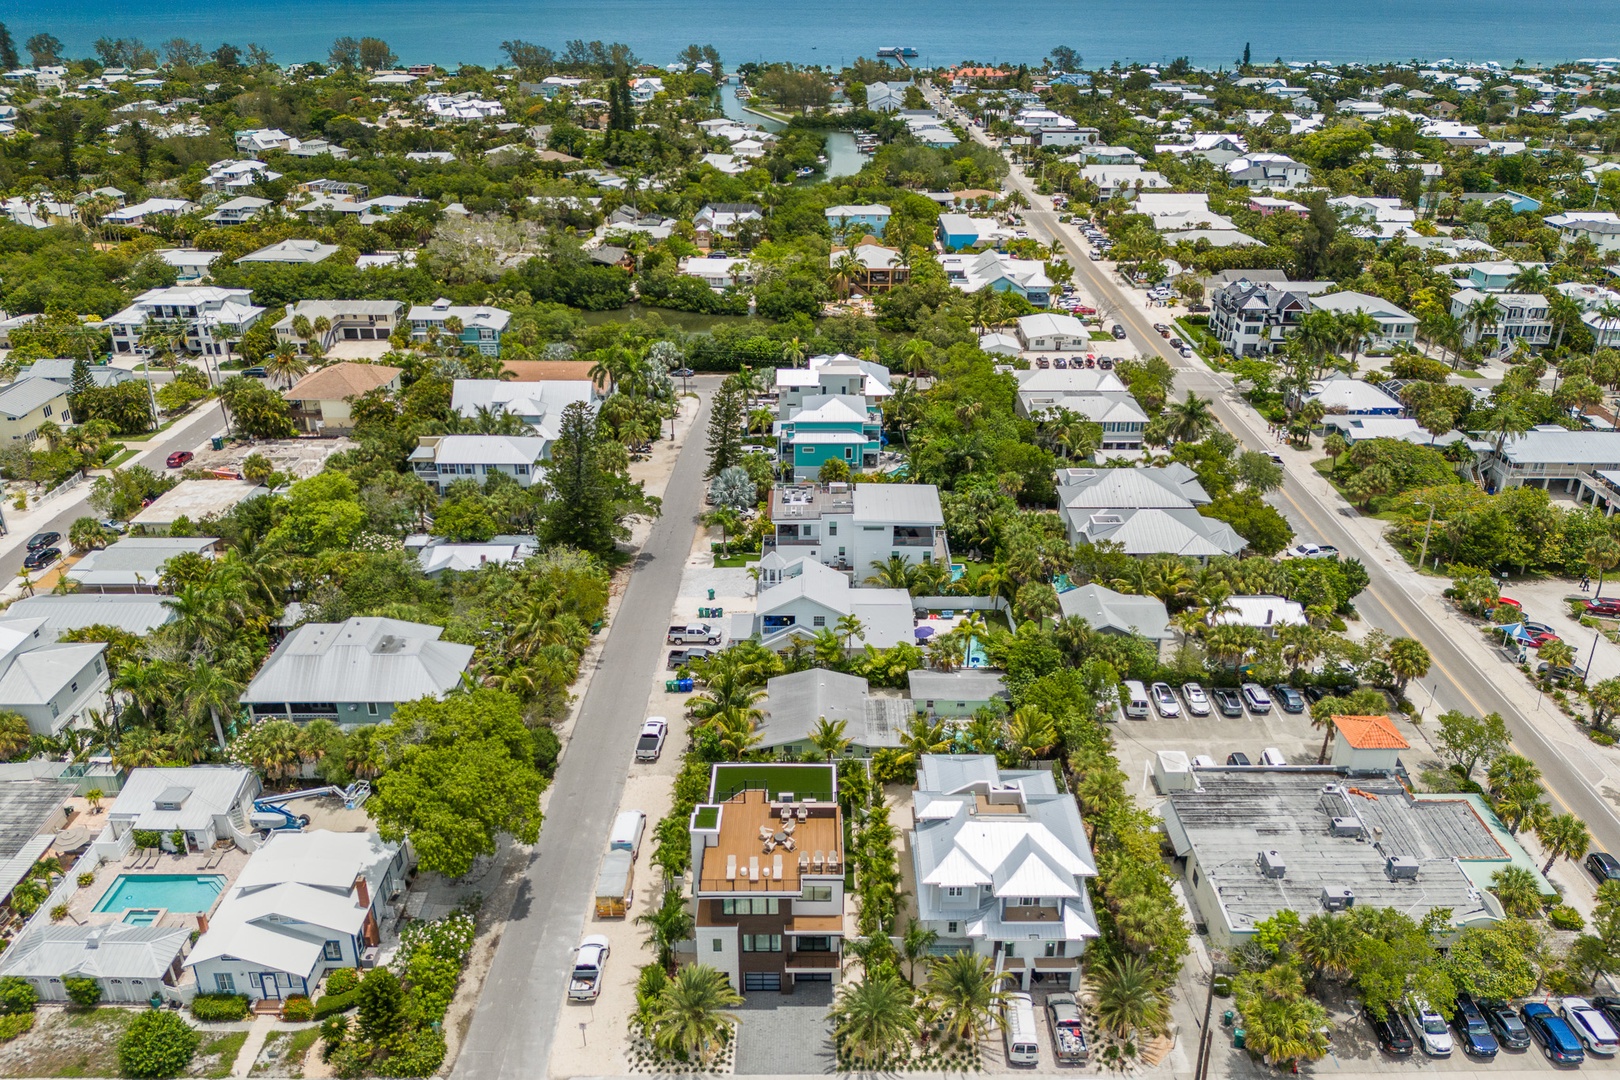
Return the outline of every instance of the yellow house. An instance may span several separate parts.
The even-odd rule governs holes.
[[[50,379],[31,377],[18,380],[0,390],[0,444],[21,439],[31,443],[42,422],[52,421],[65,428],[73,422],[69,413],[68,400],[69,388]]]
[[[401,369],[389,365],[339,362],[309,373],[284,392],[295,422],[304,432],[330,435],[346,433],[353,428],[350,400],[375,389],[398,390]]]

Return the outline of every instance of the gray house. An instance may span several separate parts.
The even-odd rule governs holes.
[[[908,674],[910,696],[915,710],[939,717],[966,717],[996,701],[1007,703],[1011,698],[1005,687],[1003,672],[980,669],[961,669],[953,672],[942,672],[926,670],[912,670]]]
[[[877,749],[898,747],[899,737],[911,718],[910,703],[900,698],[871,696],[866,679],[820,668],[812,668],[768,680],[758,730],[762,738],[761,748],[785,756],[799,756],[815,749],[810,736],[823,718],[834,725],[842,720],[851,756],[868,756]]]
[[[295,629],[274,651],[239,699],[251,708],[254,719],[285,718],[300,722],[321,718],[349,727],[382,722],[391,716],[397,703],[426,697],[438,699],[459,685],[475,651],[473,646],[440,641],[443,628],[371,616],[334,624],[309,623]]]
[[[1155,597],[1124,594],[1094,583],[1059,593],[1059,604],[1062,617],[1081,617],[1095,630],[1123,635],[1138,635],[1157,642],[1174,638],[1165,604]]]
[[[93,978],[101,988],[103,1002],[129,1004],[149,1001],[154,995],[176,1002],[183,952],[190,939],[191,929],[117,923],[94,925],[53,924],[34,927],[11,944],[0,960],[0,978],[19,977],[33,986],[42,1003],[68,1003],[64,980],[70,978]]]

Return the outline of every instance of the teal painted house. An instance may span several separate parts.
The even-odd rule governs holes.
[[[463,345],[486,355],[498,355],[501,337],[511,319],[511,314],[503,309],[486,306],[470,306],[456,305],[441,297],[430,305],[416,305],[410,309],[407,317],[414,340],[425,340],[431,328],[441,335],[457,337]],[[459,321],[459,331],[449,324],[451,318]]]
[[[827,208],[824,213],[834,237],[856,235],[870,235],[881,238],[891,216],[891,209],[887,206],[879,204],[840,205]]]
[[[864,397],[852,395],[816,395],[804,399],[801,405],[789,418],[778,423],[781,460],[792,465],[794,480],[814,479],[827,460],[843,460],[854,473],[876,467],[882,440],[881,409]]]

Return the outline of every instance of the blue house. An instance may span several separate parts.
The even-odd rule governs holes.
[[[814,479],[828,459],[843,460],[854,473],[877,467],[882,441],[882,408],[863,397],[851,395],[819,395],[804,399],[802,406],[778,425],[779,449],[783,461],[791,465],[794,480]]]
[[[475,306],[454,305],[447,299],[439,298],[430,305],[416,305],[410,308],[407,318],[413,339],[425,341],[431,329],[442,335],[455,337],[465,346],[489,356],[498,355],[501,337],[511,319],[511,312],[485,305]]]
[[[827,222],[835,237],[872,235],[881,238],[892,214],[890,207],[879,204],[861,205],[840,205],[827,208],[824,212]]]
[[[945,213],[939,216],[939,236],[944,247],[948,252],[972,247],[978,244],[983,236],[988,236],[995,230],[994,219],[976,218],[966,214]]]

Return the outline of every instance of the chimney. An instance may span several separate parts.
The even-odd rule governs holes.
[[[197,915],[198,930],[200,934],[204,934],[208,932],[209,926],[208,914],[199,912]]]
[[[369,886],[363,876],[357,876],[354,883],[354,888],[358,906],[365,908],[370,908]]]
[[[97,927],[86,936],[85,943],[86,950],[95,950],[99,948],[100,941],[105,931],[103,927]]]

